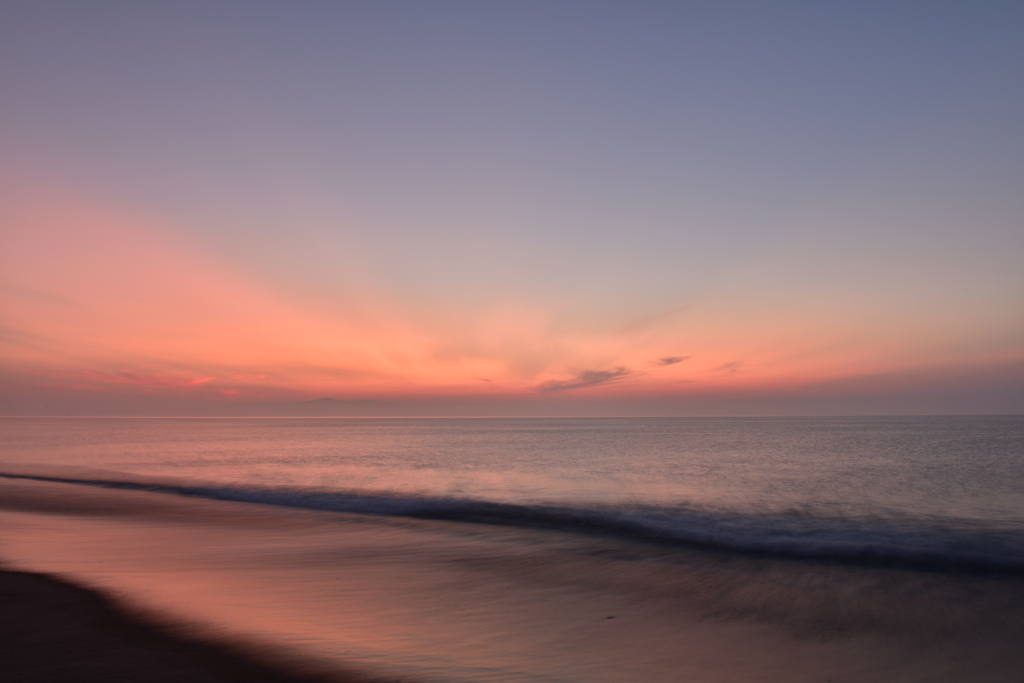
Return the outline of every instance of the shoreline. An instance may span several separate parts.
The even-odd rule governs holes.
[[[145,613],[93,589],[83,587],[57,576],[0,567],[0,672],[5,679],[25,683],[104,683],[120,680],[136,683],[367,683],[393,683],[395,679],[377,677],[354,671],[345,671],[267,651],[254,644],[244,644],[202,634],[183,627],[162,623],[156,615]]]

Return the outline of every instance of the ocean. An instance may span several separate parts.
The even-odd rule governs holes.
[[[1024,681],[1024,416],[740,418],[0,418],[0,559],[17,568],[60,573],[181,623],[329,665],[334,662],[407,681],[450,682],[1000,681]]]

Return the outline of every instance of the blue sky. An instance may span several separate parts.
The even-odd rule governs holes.
[[[65,373],[244,372],[213,351],[175,352],[174,306],[155,295],[148,314],[89,289],[97,276],[85,268],[76,287],[60,280],[37,242],[101,244],[115,233],[145,236],[133,250],[100,248],[87,259],[106,274],[126,261],[177,252],[183,273],[200,262],[335,331],[307,330],[241,363],[290,366],[308,333],[415,338],[386,362],[342,351],[316,366],[372,368],[380,383],[332,384],[304,373],[282,374],[272,387],[225,386],[218,390],[261,399],[473,394],[466,384],[485,367],[513,398],[528,400],[531,388],[628,367],[632,381],[580,388],[590,399],[628,390],[645,400],[694,401],[698,391],[767,392],[758,410],[771,411],[771,392],[892,374],[1003,378],[976,410],[1020,411],[1024,6],[1012,2],[8,2],[0,34],[5,105],[0,129],[9,206],[10,292],[30,290],[79,299],[78,304],[125,311],[63,327],[54,314],[10,293],[10,328],[43,337],[95,340],[91,351],[11,349],[7,370],[19,388],[13,402],[48,390],[55,366]],[[125,370],[116,338],[146,315],[169,320],[153,349]],[[669,387],[642,364],[662,354],[692,356]],[[951,405],[973,411],[978,389],[944,381]],[[123,272],[121,282],[174,289],[174,277]],[[735,361],[732,385],[706,384],[701,374]],[[653,324],[660,332],[644,340],[622,332]],[[224,330],[210,328],[211,349],[227,343]]]

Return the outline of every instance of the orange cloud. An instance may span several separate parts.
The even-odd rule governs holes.
[[[442,301],[412,304],[384,296],[366,284],[344,293],[344,309],[282,293],[283,289],[210,256],[171,229],[128,214],[86,204],[30,195],[28,201],[8,202],[3,218],[7,229],[0,291],[6,325],[0,331],[4,369],[30,384],[59,390],[157,393],[220,400],[271,400],[290,397],[341,396],[351,397],[412,396],[581,394],[662,395],[682,391],[783,387],[987,358],[1021,358],[1016,350],[966,352],[928,346],[929,326],[898,320],[875,326],[821,309],[774,307],[753,308],[738,294],[638,316],[632,322],[612,319],[584,327],[571,325],[572,314],[556,301],[500,301],[483,310],[463,310]]]

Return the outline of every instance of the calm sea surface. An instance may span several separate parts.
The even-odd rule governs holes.
[[[7,526],[0,534],[0,554],[17,564],[74,575],[194,621],[321,658],[426,681],[829,680],[1021,680],[1020,638],[1024,633],[1024,417],[683,419],[1,418],[0,495]],[[177,505],[174,519],[151,511]]]

